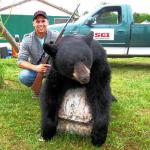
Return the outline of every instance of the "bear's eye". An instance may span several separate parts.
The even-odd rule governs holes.
[[[67,68],[71,68],[73,65],[73,63],[68,62],[67,64]]]
[[[84,56],[81,60],[81,62],[87,62],[87,58],[85,57]]]

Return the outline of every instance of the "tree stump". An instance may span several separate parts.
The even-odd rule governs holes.
[[[78,88],[76,89],[71,89],[67,91],[65,95],[58,115],[59,117],[58,127],[57,130],[61,132],[65,132],[74,133],[82,135],[90,135],[92,127],[92,116],[91,109],[87,101],[86,100],[87,97],[86,96],[85,88]]]

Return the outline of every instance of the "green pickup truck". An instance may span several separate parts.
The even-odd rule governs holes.
[[[85,35],[87,34],[92,30],[94,33],[94,39],[99,41],[99,43],[103,45],[107,52],[107,55],[111,57],[122,57],[143,56],[150,56],[150,24],[148,24],[134,23],[134,20],[131,8],[129,5],[123,4],[125,5],[107,5],[100,8],[80,18],[76,21],[68,24],[65,30],[64,35],[72,34],[76,34],[76,33]],[[56,30],[60,32],[63,28],[65,24],[53,24],[55,25],[51,25],[47,28]]]

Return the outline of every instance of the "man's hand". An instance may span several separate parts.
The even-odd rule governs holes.
[[[35,67],[36,72],[42,72],[40,73],[44,72],[43,73],[47,72],[48,68],[48,67],[52,66],[48,64],[40,64],[36,66],[36,69]]]

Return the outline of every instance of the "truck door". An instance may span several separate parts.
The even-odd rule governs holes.
[[[107,54],[112,55],[124,55],[127,53],[128,43],[129,45],[130,26],[125,22],[123,21],[126,19],[122,17],[126,17],[124,16],[122,14],[122,7],[118,6],[106,6],[108,7],[104,7],[95,13],[92,17],[93,22],[90,24],[83,25],[81,28],[82,31],[81,32],[86,30],[90,30],[94,31],[94,39],[98,40],[105,48],[107,50]]]

